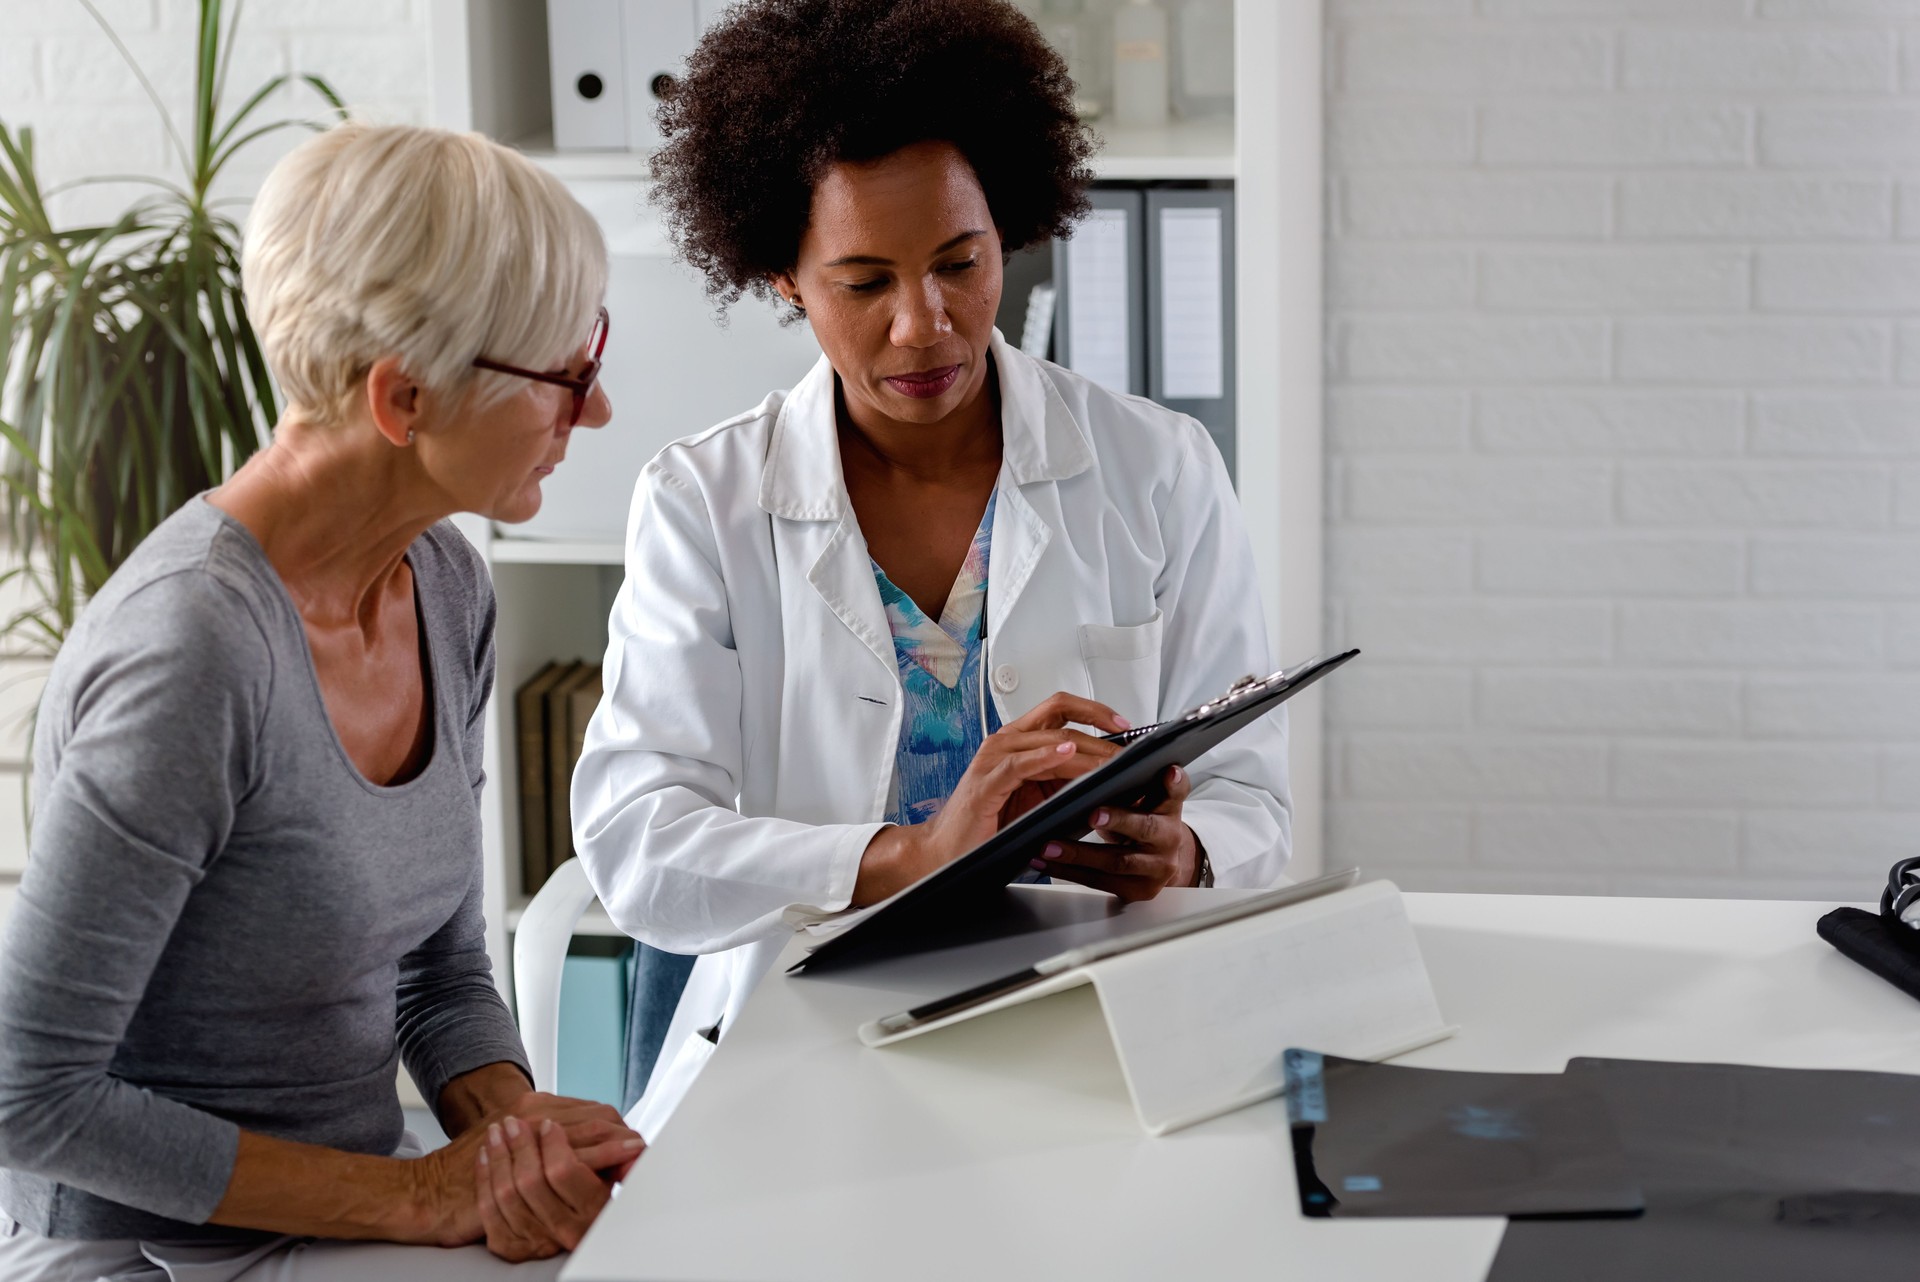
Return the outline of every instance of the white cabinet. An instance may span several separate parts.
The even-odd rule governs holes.
[[[645,201],[647,156],[639,152],[554,152],[542,0],[430,0],[433,122],[483,132],[520,147],[571,185],[603,223],[615,256],[607,385],[616,410],[612,426],[576,435],[568,463],[547,483],[545,513],[528,527],[501,536],[472,521],[467,527],[491,562],[500,606],[499,677],[487,731],[487,909],[497,970],[506,976],[506,937],[521,905],[512,691],[546,661],[601,654],[607,608],[620,580],[620,539],[634,475],[658,446],[746,409],[805,370],[814,349],[804,329],[782,329],[762,304],[743,299],[720,330],[689,272],[672,260]],[[1238,478],[1275,646],[1290,661],[1317,651],[1321,640],[1321,0],[1234,0],[1233,115],[1175,119],[1166,128],[1108,132],[1094,166],[1099,178],[1121,180],[1232,180],[1236,191]],[[1292,705],[1296,873],[1319,867],[1321,774],[1318,698],[1312,693]],[[587,929],[609,929],[602,917],[590,916]],[[1111,9],[1110,0],[1089,0],[1088,9]]]
[[[818,359],[819,349],[805,325],[783,326],[770,309],[748,298],[731,310],[724,328],[715,321],[712,305],[692,270],[675,258],[657,211],[647,202],[647,185],[635,179],[571,179],[568,186],[602,225],[611,257],[608,290],[609,335],[601,381],[613,408],[610,423],[596,430],[577,430],[571,435],[566,462],[544,482],[542,510],[530,521],[502,532],[515,539],[616,543],[622,539],[635,476],[662,447],[754,407],[769,391],[793,386]]]

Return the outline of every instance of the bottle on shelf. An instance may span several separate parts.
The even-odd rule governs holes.
[[[1166,126],[1169,112],[1168,12],[1153,0],[1133,0],[1116,10],[1113,21],[1113,123],[1124,128],[1149,128]]]
[[[1085,0],[1043,0],[1039,17],[1042,32],[1065,62],[1075,87],[1075,110],[1080,118],[1090,120],[1101,115],[1106,78],[1106,59],[1097,21],[1086,9]]]
[[[1184,0],[1176,12],[1171,52],[1173,114],[1182,119],[1232,116],[1234,88],[1233,0]]]

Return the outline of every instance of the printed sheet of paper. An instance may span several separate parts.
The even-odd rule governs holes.
[[[1066,326],[1071,369],[1123,395],[1131,391],[1129,376],[1130,318],[1128,301],[1129,261],[1128,212],[1122,209],[1094,209],[1065,244],[1070,293]]]
[[[1167,399],[1215,399],[1225,395],[1225,336],[1223,330],[1223,212],[1215,208],[1169,207],[1160,210],[1160,247],[1161,299],[1160,334],[1163,394]]]

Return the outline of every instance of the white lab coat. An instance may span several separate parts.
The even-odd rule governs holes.
[[[668,1035],[656,1084],[675,1055],[704,1060],[695,1029],[727,1028],[798,922],[848,906],[863,852],[887,813],[903,711],[895,650],[867,550],[841,476],[835,420],[835,374],[824,357],[790,393],[773,393],[755,410],[664,449],[640,474],[627,528],[626,577],[611,614],[603,699],[591,721],[571,790],[577,852],[610,918],[629,935],[668,951],[702,954]],[[999,378],[1004,446],[988,589],[989,683],[1001,720],[1012,721],[1058,689],[1100,700],[1138,725],[1196,706],[1243,676],[1273,670],[1247,537],[1220,456],[1199,424],[1142,398],[1117,395],[1067,370],[1022,354],[995,332],[991,348]],[[1291,849],[1284,709],[1246,729],[1190,766],[1194,789],[1183,815],[1207,849],[1218,885],[1267,886],[1278,880]]]

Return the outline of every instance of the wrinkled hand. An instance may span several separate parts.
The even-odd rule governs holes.
[[[626,1125],[619,1111],[603,1103],[530,1090],[485,1118],[471,1130],[485,1136],[488,1126],[504,1124],[510,1117],[529,1127],[549,1120],[563,1130],[569,1146],[590,1169],[609,1172],[616,1180],[624,1177],[645,1146],[639,1134]]]
[[[1105,842],[1049,842],[1032,866],[1058,880],[1071,881],[1111,893],[1128,902],[1152,899],[1166,886],[1192,886],[1199,877],[1199,846],[1196,836],[1181,818],[1183,803],[1192,790],[1187,772],[1175,765],[1165,775],[1166,800],[1149,813],[1106,808],[1091,815],[1088,824]]]
[[[604,1171],[614,1180],[623,1178],[644,1147],[644,1141],[622,1121],[618,1112],[605,1104],[530,1091],[468,1129],[444,1147],[415,1161],[415,1179],[432,1228],[431,1239],[443,1246],[461,1246],[480,1240],[487,1231],[481,1215],[477,1176],[479,1159],[496,1128],[504,1137],[505,1123],[513,1119],[518,1129],[534,1133],[547,1124],[588,1174]]]
[[[512,1117],[486,1128],[486,1140],[475,1160],[476,1207],[490,1253],[512,1262],[547,1258],[574,1249],[610,1198],[614,1179],[602,1175],[569,1142],[562,1126],[547,1118],[527,1125]],[[631,1158],[621,1166],[622,1174],[631,1167]]]

